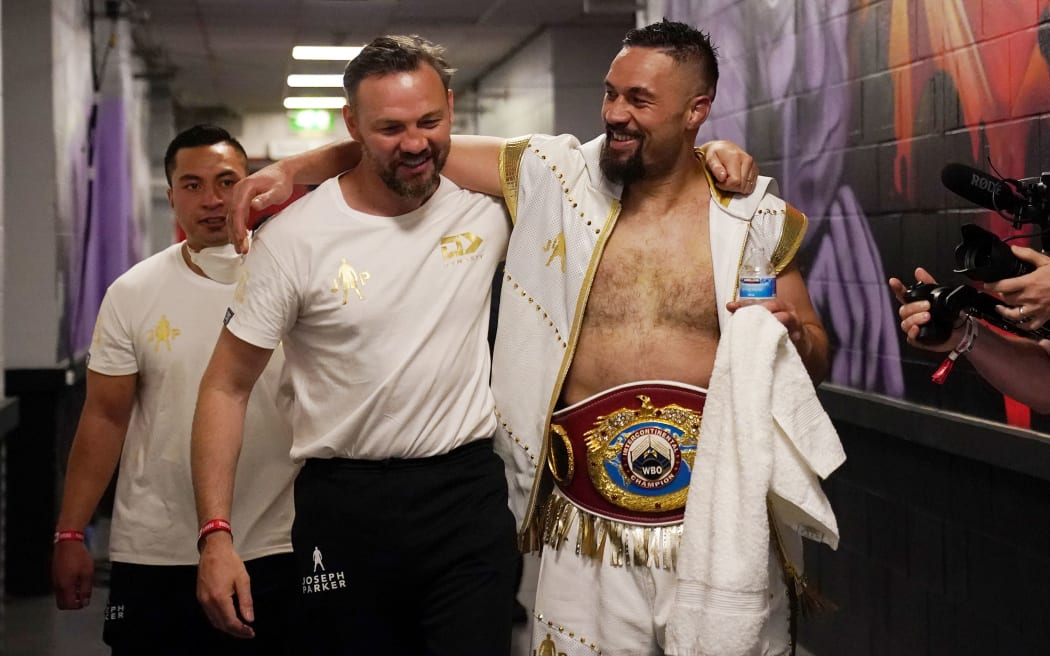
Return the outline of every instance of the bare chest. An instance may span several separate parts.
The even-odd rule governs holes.
[[[644,332],[662,328],[679,329],[717,335],[717,315],[715,304],[714,281],[707,224],[694,217],[656,223],[621,219],[607,244],[593,281],[583,327],[602,330],[625,329]]]

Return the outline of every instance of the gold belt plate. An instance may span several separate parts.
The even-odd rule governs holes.
[[[665,512],[683,508],[686,502],[702,417],[702,413],[674,404],[654,407],[649,396],[639,395],[640,409],[622,408],[608,415],[598,417],[593,427],[584,434],[587,451],[587,469],[592,484],[602,497],[614,505],[637,512]]]

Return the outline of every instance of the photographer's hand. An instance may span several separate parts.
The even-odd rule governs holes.
[[[1031,340],[993,330],[980,331],[980,338],[970,343],[965,356],[980,375],[1000,391],[1044,414],[1050,413],[1050,396],[1042,382],[1050,378],[1050,340],[1044,340],[1038,344]],[[906,287],[899,279],[891,278],[889,284],[892,291],[902,305],[900,309],[901,327],[908,337],[909,344],[918,348],[934,351],[945,352],[954,350],[966,333],[962,327],[953,330],[950,337],[941,344],[924,344],[917,341],[919,327],[930,321],[930,302],[925,300],[905,302]],[[916,281],[936,285],[934,278],[922,268],[916,268]],[[935,375],[935,382],[943,382],[944,376],[937,377],[945,368],[946,361]],[[1019,258],[1025,254],[1014,251]]]
[[[985,284],[985,291],[1000,295],[1011,307],[996,307],[997,311],[1005,318],[1016,323],[1029,330],[1038,329],[1050,320],[1050,263],[1050,258],[1032,249],[1013,245],[1010,249],[1018,259],[1037,266],[1033,272],[1020,276]]]
[[[924,300],[909,302],[905,300],[906,287],[902,281],[896,278],[890,278],[888,282],[891,290],[901,306],[899,312],[901,329],[907,336],[909,345],[922,349],[937,352],[947,352],[953,350],[962,338],[964,333],[963,328],[957,328],[953,330],[950,337],[942,343],[936,344],[921,343],[917,339],[920,327],[926,324],[931,320],[930,307],[929,301]],[[924,269],[920,267],[915,270],[915,277],[917,281],[936,285],[936,280]]]

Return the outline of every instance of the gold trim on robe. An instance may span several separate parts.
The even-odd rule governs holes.
[[[517,217],[518,185],[518,170],[521,159],[528,147],[530,137],[526,136],[515,139],[507,140],[500,149],[499,160],[499,171],[501,187],[505,203],[511,217],[512,223],[516,223]]]

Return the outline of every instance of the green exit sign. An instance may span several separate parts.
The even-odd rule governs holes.
[[[290,120],[291,128],[295,131],[329,131],[332,126],[332,116],[330,111],[321,109],[306,109],[295,111],[290,113]]]

